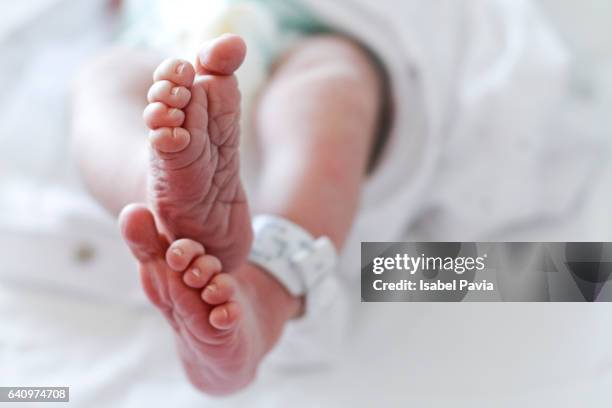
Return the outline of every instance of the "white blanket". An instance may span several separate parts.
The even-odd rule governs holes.
[[[359,314],[335,369],[302,371],[267,367],[255,385],[240,395],[219,401],[197,394],[185,380],[175,355],[170,330],[141,294],[133,262],[119,239],[115,223],[84,195],[66,158],[66,86],[81,61],[105,43],[109,33],[99,2],[49,1],[1,34],[0,84],[6,97],[0,100],[0,248],[4,265],[0,269],[0,385],[71,385],[71,407],[220,406],[235,407],[388,406],[573,406],[608,407],[612,373],[612,311],[608,305],[452,304],[360,304],[356,287],[353,304]],[[485,185],[490,171],[479,171],[473,160],[458,161],[441,153],[450,152],[456,132],[472,133],[480,107],[505,106],[503,93],[488,95],[478,83],[460,81],[450,87],[451,79],[466,76],[481,78],[463,65],[447,67],[443,44],[455,37],[445,31],[457,26],[457,15],[471,16],[469,25],[477,38],[498,38],[482,34],[486,27],[532,38],[534,25],[523,25],[520,13],[531,10],[520,1],[499,15],[502,19],[489,27],[488,7],[459,11],[459,2],[432,1],[417,8],[374,30],[363,21],[363,38],[378,39],[383,27],[398,27],[403,31],[415,30],[409,59],[393,69],[409,68],[434,89],[441,89],[425,99],[426,87],[420,90],[411,119],[421,113],[428,137],[451,138],[423,157],[431,162],[413,203],[402,193],[393,194],[390,186],[369,187],[364,209],[385,228],[373,230],[367,216],[356,228],[348,250],[355,254],[357,240],[394,239],[404,232],[382,214],[386,203],[407,203],[403,214],[413,218],[426,208],[444,208],[456,230],[442,233],[435,222],[418,233],[445,239],[484,238],[488,232],[462,229],[470,215],[468,183],[476,174]],[[607,213],[600,205],[610,193],[603,182],[596,203],[587,203],[589,213],[575,213],[569,226],[561,223],[531,232],[531,240],[605,239],[611,237],[601,218]],[[525,215],[545,214],[538,200],[546,198],[554,214],[564,214],[577,191],[547,197],[552,189],[543,189],[543,196],[524,195]],[[451,98],[464,115],[449,120],[444,96],[460,85],[468,88],[467,98]],[[544,173],[552,183],[560,173],[531,165],[519,172],[522,181]],[[518,230],[495,237],[521,237],[518,224],[506,217],[515,210],[490,215],[490,220],[503,221]],[[525,126],[536,118],[526,112],[505,122],[507,126]],[[358,16],[347,16],[329,1],[329,18],[361,21]],[[576,174],[574,165],[563,169],[567,150],[560,150],[553,160],[566,174]],[[346,255],[344,266],[345,275],[358,272],[353,255]],[[452,55],[504,57],[463,48]],[[509,135],[506,126],[495,127],[493,122],[484,135]],[[419,69],[417,56],[433,62],[432,71]],[[497,147],[491,146],[494,161],[503,160]],[[389,164],[378,171],[397,175]],[[467,155],[471,149],[462,146],[457,155]],[[534,39],[518,44],[538,45]],[[564,55],[555,46],[554,56]],[[477,216],[474,226],[484,225]],[[483,78],[497,79],[493,72]]]

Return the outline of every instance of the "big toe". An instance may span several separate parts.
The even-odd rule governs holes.
[[[147,262],[157,257],[162,256],[162,244],[159,233],[155,224],[154,218],[150,210],[143,205],[132,204],[125,207],[122,211],[119,217],[119,221],[122,235],[135,257],[141,262]]]
[[[205,44],[200,51],[196,63],[196,69],[199,74],[231,75],[238,69],[245,59],[246,53],[246,45],[244,41],[240,36],[233,34],[225,34]]]

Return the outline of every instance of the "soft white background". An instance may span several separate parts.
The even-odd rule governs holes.
[[[182,378],[172,350],[172,339],[158,315],[145,303],[134,276],[124,272],[133,268],[112,224],[101,215],[91,218],[96,206],[84,196],[67,153],[69,83],[80,62],[93,54],[111,38],[112,22],[101,17],[101,1],[54,0],[0,1],[0,208],[0,252],[4,264],[0,269],[0,385],[72,385],[74,406],[198,406],[212,402],[195,394]],[[435,400],[446,407],[462,394],[462,405],[472,400],[474,406],[483,406],[488,394],[514,399],[514,395],[503,396],[504,380],[489,379],[487,390],[465,396],[465,389],[478,390],[480,384],[470,384],[462,374],[462,363],[484,374],[507,354],[528,350],[541,358],[515,382],[531,391],[508,406],[565,406],[610,406],[607,396],[587,393],[594,382],[610,381],[610,360],[599,360],[598,351],[612,346],[604,343],[608,329],[596,323],[612,312],[607,305],[488,305],[491,314],[475,313],[479,305],[415,305],[368,305],[367,313],[371,315],[369,330],[362,330],[346,352],[352,356],[350,364],[328,376],[310,372],[263,376],[258,389],[219,403],[225,406],[313,406],[331,400],[335,404],[371,406],[381,401],[422,406]],[[612,42],[612,3],[607,0],[540,0],[580,62],[579,76],[585,95],[600,101],[602,134],[612,134]],[[610,164],[591,185],[580,210],[555,225],[525,226],[505,233],[504,239],[612,240]],[[462,331],[462,321],[456,320],[435,326],[435,321],[456,310],[464,316],[480,316],[482,329],[470,337],[480,344],[465,344],[466,338],[447,336]],[[577,352],[560,361],[545,347],[530,351],[531,343],[541,345],[547,342],[570,344]],[[413,367],[406,373],[406,343],[385,336],[404,324],[408,330]],[[568,360],[577,368],[577,381],[566,384],[550,372],[562,373]],[[497,327],[501,315],[509,325],[502,346],[487,327]],[[455,388],[448,387],[441,393],[434,380],[443,374],[455,377]],[[565,319],[583,322],[564,331],[561,338],[553,336],[547,327],[563,327]],[[522,329],[521,315],[530,315],[542,330]],[[93,263],[78,262],[75,254],[95,248]],[[572,400],[559,391],[547,396],[546,391],[555,384],[570,395],[582,395],[584,399]],[[600,374],[587,374],[580,371],[595,364]],[[465,350],[473,355],[455,356],[453,349]],[[418,350],[438,350],[430,355],[420,356]],[[552,321],[547,308],[559,307]],[[417,318],[407,323],[405,317],[416,312]],[[66,208],[66,193],[71,194],[71,206]],[[584,339],[589,338],[588,349],[580,349]],[[107,276],[95,272],[107,269]]]

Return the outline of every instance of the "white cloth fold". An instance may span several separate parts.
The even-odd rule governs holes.
[[[417,220],[425,237],[437,240],[484,240],[495,232],[513,225],[569,214],[588,184],[588,178],[603,158],[595,132],[585,127],[591,113],[587,104],[581,108],[572,98],[569,56],[547,23],[530,2],[519,0],[480,0],[469,2],[438,0],[425,3],[388,0],[373,2],[362,0],[338,2],[307,0],[303,2],[324,23],[351,36],[365,45],[381,60],[390,77],[393,102],[393,124],[390,137],[379,164],[365,186],[360,211],[342,256],[337,285],[346,288],[355,296],[359,289],[360,241],[389,241],[406,239]],[[333,329],[334,322],[349,320],[350,307],[340,302],[357,303],[339,296],[335,301],[336,308],[348,313],[340,317],[336,312],[327,319],[315,313],[320,330],[312,329],[308,335],[309,341],[295,340],[323,351],[330,342],[330,332],[342,337],[342,331]],[[571,124],[581,114],[581,129]],[[296,355],[292,346],[287,356],[292,359]]]
[[[396,113],[393,134],[380,165],[366,187],[361,212],[346,248],[336,283],[344,287],[345,299],[334,288],[318,293],[339,300],[333,314],[318,314],[329,319],[298,322],[284,336],[302,342],[288,354],[310,361],[342,358],[336,369],[312,374],[286,370],[272,376],[266,370],[254,388],[229,399],[209,399],[195,392],[184,377],[174,353],[170,328],[144,299],[128,255],[113,224],[80,195],[47,186],[63,177],[67,151],[65,119],[59,112],[57,88],[69,78],[83,56],[93,52],[105,38],[100,12],[83,14],[90,2],[64,1],[20,30],[17,36],[2,39],[1,83],[14,95],[3,102],[0,162],[0,236],[3,265],[0,271],[0,377],[18,385],[72,385],[71,407],[135,407],[165,404],[196,407],[206,403],[230,407],[375,405],[456,406],[606,406],[611,381],[612,315],[607,305],[448,305],[414,304],[373,305],[359,303],[359,241],[399,239],[417,218],[430,238],[484,237],[488,231],[535,217],[562,214],[580,194],[580,186],[594,155],[588,155],[588,128],[582,139],[560,122],[564,111],[552,100],[560,99],[568,75],[566,55],[536,11],[523,0],[339,1],[307,1],[318,15],[364,42],[383,60],[392,78]],[[529,160],[513,149],[512,134],[530,135]],[[36,184],[4,183],[16,173],[43,180]],[[478,210],[483,192],[502,195],[489,203],[490,213]],[[559,131],[543,131],[552,122]],[[477,151],[488,151],[489,156],[475,157]]]

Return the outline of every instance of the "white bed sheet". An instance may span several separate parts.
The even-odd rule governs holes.
[[[173,351],[173,337],[160,316],[148,305],[139,287],[131,259],[120,241],[115,224],[83,193],[65,153],[67,140],[66,101],[69,81],[80,61],[104,45],[110,37],[112,23],[101,17],[103,1],[39,0],[29,10],[19,9],[20,24],[1,25],[0,38],[0,86],[4,95],[0,102],[0,249],[5,265],[0,268],[0,385],[71,385],[71,407],[217,406],[238,407],[384,406],[388,405],[413,406],[610,406],[603,391],[612,385],[612,353],[604,351],[612,344],[610,305],[520,305],[357,304],[363,315],[336,370],[304,371],[267,367],[253,387],[236,396],[220,400],[201,396],[188,385]],[[519,226],[500,235],[502,239],[569,240],[610,240],[611,167],[591,186],[581,209],[574,218],[547,225]],[[539,345],[562,343],[573,352],[560,361],[554,351]],[[496,356],[516,355],[515,365],[502,367]],[[558,376],[568,364],[577,369],[575,379]],[[509,324],[500,334],[487,329],[501,319]],[[565,321],[584,322],[584,326],[566,327]],[[601,80],[612,86],[612,77],[601,76]],[[464,316],[480,319],[476,325]],[[580,347],[588,337],[589,348]]]

